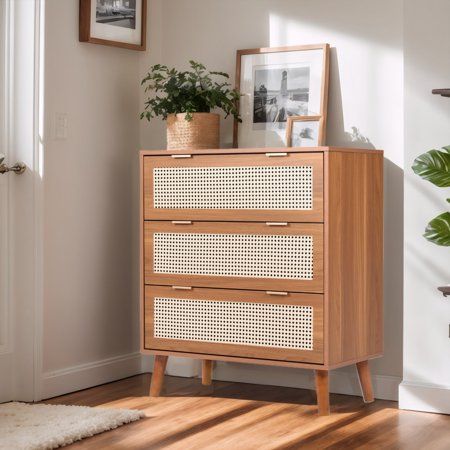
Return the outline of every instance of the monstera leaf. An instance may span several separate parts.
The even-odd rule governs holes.
[[[450,212],[444,212],[436,217],[430,221],[425,230],[424,237],[431,242],[438,245],[443,246],[450,246]]]
[[[433,149],[421,155],[415,159],[412,168],[414,172],[422,178],[430,182],[439,187],[450,187],[450,146],[446,146],[439,150]],[[444,246],[450,246],[450,212],[444,212],[429,222],[425,230],[424,237],[429,241],[437,245]],[[447,198],[447,202],[450,202],[450,198]]]
[[[415,173],[424,179],[434,184],[439,187],[450,187],[450,146],[442,147],[442,150],[433,149],[421,155],[415,159],[412,168]]]

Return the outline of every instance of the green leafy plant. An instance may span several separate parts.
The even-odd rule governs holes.
[[[422,178],[430,182],[439,187],[447,188],[450,187],[450,146],[446,146],[439,150],[433,149],[421,155],[415,159],[412,168],[414,172]],[[425,230],[424,237],[432,243],[442,246],[450,246],[450,212],[446,211],[433,219],[429,222]],[[450,203],[450,198],[447,198],[447,202]]]
[[[155,95],[147,99],[145,103],[145,111],[141,113],[140,118],[146,118],[149,122],[152,118],[160,116],[165,120],[169,114],[186,113],[186,120],[191,122],[193,113],[202,112],[207,113],[216,108],[222,109],[226,113],[226,117],[232,115],[236,120],[241,121],[238,109],[238,102],[240,95],[236,89],[232,89],[228,81],[229,75],[223,72],[207,71],[205,65],[189,60],[191,71],[181,71],[159,64],[153,65],[141,83],[145,88],[145,92],[153,91]]]

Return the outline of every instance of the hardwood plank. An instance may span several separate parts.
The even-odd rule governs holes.
[[[72,404],[113,408],[135,408],[145,411],[146,419],[86,439],[72,445],[68,449],[185,449],[230,449],[268,450],[307,449],[358,449],[447,449],[450,441],[450,416],[398,410],[396,402],[378,400],[370,405],[364,405],[359,397],[331,394],[333,413],[328,416],[316,416],[315,393],[309,390],[216,381],[213,387],[202,387],[199,379],[166,377],[165,397],[151,398],[147,397],[150,374],[145,374],[48,400],[44,403],[59,404]]]

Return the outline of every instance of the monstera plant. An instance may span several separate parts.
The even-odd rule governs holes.
[[[422,178],[430,182],[439,187],[446,188],[450,188],[450,146],[446,146],[439,150],[433,149],[421,155],[415,159],[412,168],[414,172]],[[425,230],[424,237],[429,241],[437,245],[444,246],[450,246],[450,210],[440,214],[429,222]],[[450,198],[446,198],[447,202],[450,203]]]

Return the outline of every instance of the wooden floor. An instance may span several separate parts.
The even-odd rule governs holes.
[[[145,419],[84,440],[69,446],[69,450],[82,449],[229,449],[233,450],[300,449],[422,449],[450,449],[450,416],[403,411],[397,410],[397,403],[379,400],[365,406],[359,396],[331,395],[332,413],[328,418],[316,416],[315,393],[307,390],[215,381],[211,387],[201,386],[200,380],[172,377],[166,377],[164,396],[157,398],[147,397],[150,375],[142,375],[48,400],[45,403],[97,406],[112,408],[134,408],[144,410],[146,414]]]

